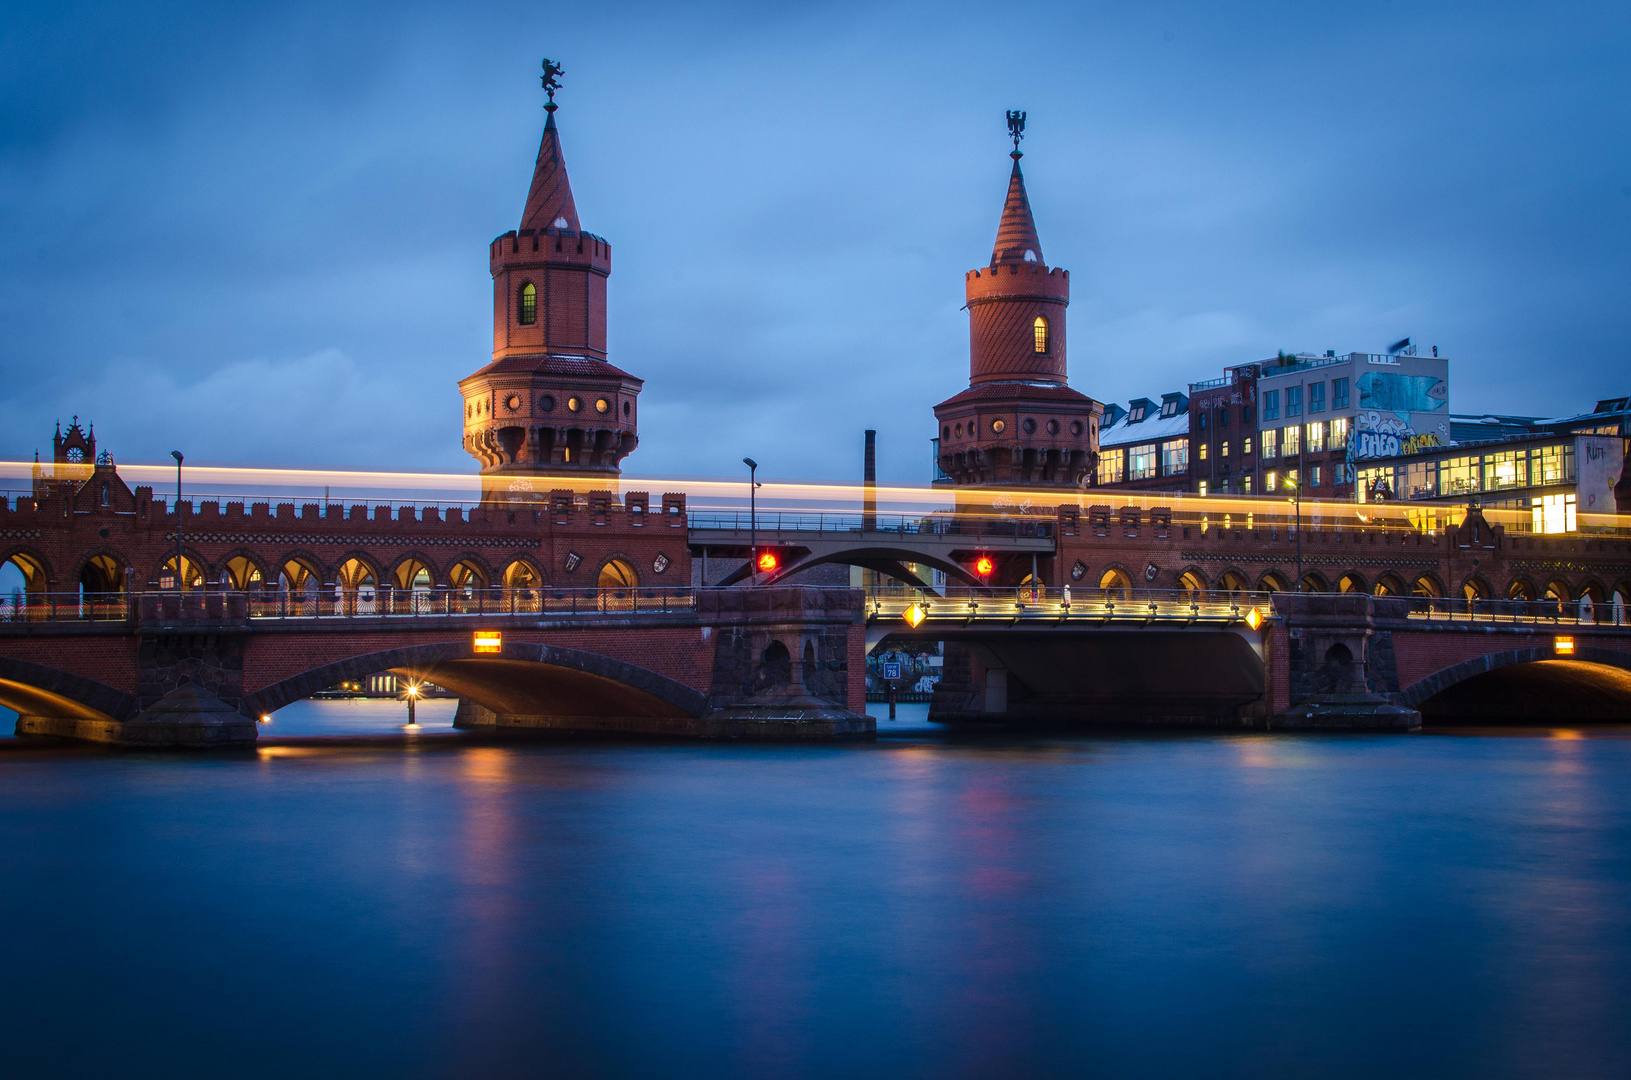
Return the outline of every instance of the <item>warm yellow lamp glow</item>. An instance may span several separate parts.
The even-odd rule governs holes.
[[[903,612],[903,617],[910,627],[917,628],[927,617],[927,611],[922,605],[914,603]]]
[[[480,654],[495,654],[502,652],[502,636],[500,631],[476,631],[474,634],[473,651]]]
[[[1571,636],[1559,636],[1554,639],[1555,654],[1562,656],[1569,656],[1574,654],[1575,648],[1574,638]]]
[[[1248,626],[1255,631],[1262,623],[1262,617],[1258,609],[1254,606],[1248,612],[1245,620]]]

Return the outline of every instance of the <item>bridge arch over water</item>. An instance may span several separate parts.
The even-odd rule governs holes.
[[[8,657],[0,657],[0,705],[24,716],[48,716],[90,721],[118,722],[128,719],[140,711],[136,696],[98,681],[50,666]]]
[[[1422,679],[1400,692],[1400,704],[1420,711],[1424,722],[1448,724],[1509,723],[1552,726],[1585,723],[1631,723],[1631,653],[1599,648],[1581,648],[1571,657],[1559,657],[1552,646],[1504,650],[1452,665]]]
[[[243,697],[241,710],[252,717],[266,714],[343,682],[358,681],[385,671],[433,683],[500,716],[569,716],[668,718],[700,718],[709,708],[705,693],[646,668],[594,652],[540,643],[506,641],[499,655],[477,655],[468,636],[463,640],[413,645],[363,653],[324,663],[276,681]]]

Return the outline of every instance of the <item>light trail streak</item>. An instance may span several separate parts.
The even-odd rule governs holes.
[[[1109,506],[1114,529],[1123,508],[1135,508],[1146,521],[1149,511],[1160,507],[1172,511],[1174,524],[1237,529],[1286,526],[1297,511],[1285,497],[1253,497],[1087,488],[1064,496],[1033,490],[949,490],[927,486],[879,483],[873,490],[880,515],[921,515],[952,509],[959,494],[974,516],[1052,518],[1059,506],[1075,506],[1083,514],[1081,526],[1086,531],[1091,506]],[[370,502],[477,503],[481,497],[482,476],[470,473],[208,465],[186,466],[184,486],[191,500],[297,501]],[[647,491],[654,501],[669,492],[685,493],[691,512],[735,513],[747,508],[746,478],[631,476],[610,480],[599,476],[531,477],[533,495],[545,495],[553,488],[616,493]],[[1433,533],[1462,520],[1465,505],[1400,502],[1370,503],[1304,498],[1301,519],[1307,529],[1353,528],[1402,533]],[[859,514],[867,491],[864,484],[790,480],[765,480],[757,495],[762,519],[778,514]],[[27,494],[37,469],[45,478],[88,478],[92,467],[13,461],[0,463],[0,483],[14,495]],[[174,489],[174,464],[122,463],[116,469],[129,486],[151,485],[157,498]],[[1484,509],[1485,519],[1513,531],[1528,530],[1530,512],[1510,509]],[[1578,524],[1592,530],[1626,531],[1623,516],[1580,512]]]

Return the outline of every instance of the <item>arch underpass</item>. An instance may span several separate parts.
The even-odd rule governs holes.
[[[643,667],[587,651],[527,642],[506,642],[500,655],[477,655],[468,639],[459,641],[418,645],[363,654],[319,666],[245,695],[241,709],[249,715],[267,714],[343,681],[359,681],[382,671],[434,683],[496,717],[627,719],[684,721],[702,716],[709,709],[705,693]]]
[[[1424,724],[1457,725],[1504,724],[1543,726],[1631,723],[1631,655],[1604,649],[1586,649],[1571,658],[1558,658],[1551,649],[1531,648],[1502,652],[1454,665],[1404,690],[1401,702],[1420,711]]]
[[[1241,710],[1263,700],[1267,678],[1262,658],[1247,636],[1233,628],[1186,629],[1120,628],[1002,629],[988,626],[930,627],[926,623],[919,631],[904,629],[890,634],[883,643],[916,639],[946,642],[946,669],[930,709],[933,720],[1000,719],[1054,723],[1199,723],[1233,726],[1240,722]]]

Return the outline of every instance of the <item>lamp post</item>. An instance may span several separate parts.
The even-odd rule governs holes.
[[[176,536],[177,544],[176,567],[175,571],[178,596],[183,590],[183,548],[181,519],[182,481],[182,471],[183,455],[179,450],[171,452],[171,456],[175,459],[177,468],[176,523]]]
[[[408,706],[408,729],[412,730],[417,728],[415,709],[416,702],[420,689],[418,683],[410,682],[405,689],[405,694]]]
[[[745,457],[742,462],[750,468],[750,577],[758,573],[758,558],[756,536],[756,490],[758,486],[756,479],[757,462],[752,459]]]
[[[1302,584],[1301,516],[1300,511],[1301,494],[1300,475],[1295,478],[1287,476],[1286,481],[1294,490],[1294,498],[1287,501],[1293,501],[1295,505],[1296,523],[1296,583],[1293,591],[1299,592],[1303,591]]]

